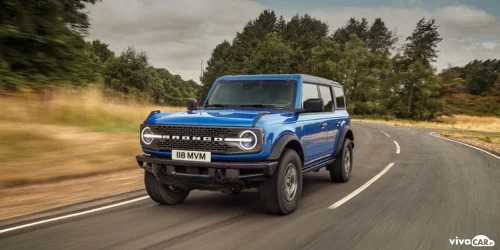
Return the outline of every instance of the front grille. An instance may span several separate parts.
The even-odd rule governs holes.
[[[157,131],[164,135],[180,135],[199,136],[204,137],[202,136],[221,137],[226,137],[231,134],[231,129],[228,128],[214,127],[180,126],[156,126]]]
[[[239,147],[237,142],[231,142],[223,141],[224,138],[237,138],[239,133],[244,130],[253,130],[258,136],[258,143],[261,144],[264,142],[260,139],[261,132],[261,128],[235,127],[196,126],[172,125],[151,125],[143,124],[141,127],[141,131],[144,126],[149,126],[154,134],[159,134],[169,138],[156,139],[151,145],[142,145],[145,147],[150,149],[162,151],[181,150],[207,151],[212,153],[227,154],[254,153],[261,149],[258,147],[252,151],[244,151]],[[222,138],[222,142],[218,140]]]
[[[168,149],[189,150],[195,150],[215,152],[228,152],[232,147],[223,142],[201,141],[196,141],[174,140],[161,140],[157,142],[157,146],[162,150]]]

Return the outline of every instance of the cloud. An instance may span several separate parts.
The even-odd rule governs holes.
[[[171,73],[180,75],[185,79],[192,79],[199,82],[200,60],[208,60],[214,47],[225,39],[232,40],[248,21],[255,19],[267,7],[255,1],[243,0],[189,0],[185,1],[167,0],[106,0],[88,8],[91,25],[89,39],[98,39],[109,44],[112,50],[119,53],[129,46],[133,46],[138,50],[146,51],[152,65],[168,69]],[[446,68],[448,63],[458,66],[463,65],[474,59],[487,59],[493,55],[500,55],[500,26],[497,19],[485,11],[464,5],[450,4],[451,0],[439,0],[443,7],[430,11],[417,6],[426,0],[415,1],[410,0],[414,5],[409,6],[369,8],[353,7],[338,7],[332,4],[329,8],[310,9],[306,12],[314,17],[327,22],[331,32],[344,25],[350,17],[360,18],[365,17],[371,22],[379,16],[391,30],[395,30],[400,39],[399,46],[411,34],[418,20],[423,17],[436,19],[443,41],[438,45],[439,57],[435,65],[440,70]],[[306,14],[292,9],[292,5],[275,8],[276,13],[288,19],[297,13]],[[480,39],[487,36],[489,40]]]
[[[465,5],[457,5],[453,6],[450,6],[439,9],[435,14],[436,20],[446,28],[447,32],[452,33],[457,36],[492,35],[499,35],[500,30],[500,26],[495,16],[492,15],[483,10],[479,10]]]
[[[91,26],[87,40],[98,39],[110,45],[110,49],[118,53],[124,50],[129,46],[133,46],[139,51],[146,51],[151,64],[157,67],[164,67],[174,74],[179,74],[185,79],[192,79],[199,82],[200,66],[200,59],[207,61],[214,47],[225,39],[231,40],[235,36],[237,31],[241,31],[245,23],[257,17],[266,7],[253,1],[239,0],[213,0],[209,1],[201,0],[178,1],[172,0],[107,0],[88,7]]]

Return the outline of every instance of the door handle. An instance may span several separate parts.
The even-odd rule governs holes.
[[[322,123],[321,124],[322,129],[323,128],[327,126],[327,124],[328,123],[324,122]]]

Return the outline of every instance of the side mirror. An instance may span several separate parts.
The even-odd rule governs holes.
[[[194,110],[198,108],[198,103],[196,99],[194,98],[188,98],[187,103],[187,109],[190,111]]]
[[[308,100],[304,101],[303,105],[305,112],[323,112],[324,110],[324,106],[323,99],[321,98],[312,98],[310,99],[306,99]]]

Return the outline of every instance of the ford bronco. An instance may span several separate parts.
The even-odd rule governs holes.
[[[276,75],[241,75],[220,77],[214,83],[202,105],[198,106],[197,99],[188,98],[186,111],[176,112],[168,112],[152,111],[140,127],[140,142],[144,153],[135,157],[139,166],[145,170],[144,177],[146,191],[152,200],[158,203],[171,205],[184,202],[191,190],[209,190],[236,194],[245,189],[258,189],[264,205],[269,213],[285,215],[295,211],[302,192],[303,174],[312,171],[318,172],[322,167],[328,169],[332,182],[347,182],[351,176],[353,163],[354,136],[350,126],[350,118],[346,108],[343,86],[337,82],[319,77],[301,74],[280,74]]]

